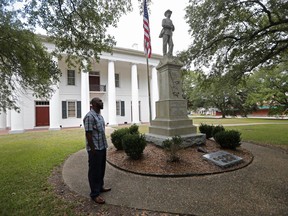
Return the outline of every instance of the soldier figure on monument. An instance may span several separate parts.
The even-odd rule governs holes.
[[[163,56],[167,55],[167,45],[169,46],[168,55],[171,56],[172,56],[173,52],[173,46],[174,46],[172,38],[173,30],[174,32],[175,28],[173,24],[171,19],[170,19],[172,12],[172,11],[168,9],[164,14],[165,17],[162,21],[162,27],[163,27],[159,36],[159,38],[163,38]]]
[[[156,103],[156,116],[154,120],[151,120],[149,128],[149,132],[145,134],[146,141],[151,142],[162,147],[164,146],[164,141],[174,136],[180,136],[183,141],[181,145],[182,147],[186,147],[203,144],[206,142],[206,135],[197,133],[197,127],[193,125],[193,121],[187,116],[187,101],[182,96],[181,68],[185,65],[177,57],[173,57],[173,46],[172,35],[175,28],[170,18],[173,11],[167,10],[164,14],[166,18],[162,22],[162,30],[159,37],[163,39],[163,56],[156,68],[158,73],[158,78],[159,99]],[[168,54],[167,51],[167,46],[169,46]]]

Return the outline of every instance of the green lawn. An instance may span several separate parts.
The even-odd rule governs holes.
[[[219,124],[225,125],[226,124],[241,124],[258,123],[264,123],[271,124],[275,123],[288,124],[288,120],[286,119],[268,119],[250,118],[214,118],[196,117],[192,117],[193,123],[195,124],[199,124],[201,123],[218,125]]]
[[[201,125],[201,123],[205,124],[214,125],[223,125],[227,130],[232,129],[238,130],[241,134],[241,137],[243,141],[256,143],[261,144],[282,145],[286,145],[288,148],[288,120],[276,119],[239,118],[231,118],[227,119],[217,118],[218,119],[212,118],[200,118],[196,117],[198,118],[193,118],[193,124]],[[138,128],[143,133],[148,133],[148,125],[143,125]],[[252,124],[254,123],[259,123],[258,125],[232,126],[226,126],[232,124]]]
[[[280,119],[269,119],[247,118],[228,118],[224,119],[220,118],[193,118],[193,124],[198,124],[199,126],[202,122],[204,124],[223,125],[227,130],[232,129],[238,130],[242,134],[241,137],[243,141],[256,143],[260,144],[283,145],[288,146],[288,120]],[[252,124],[254,123],[259,125],[231,126],[224,126],[230,124]]]
[[[54,194],[47,180],[51,174],[52,170],[63,163],[71,154],[85,147],[83,129],[68,129],[57,131],[40,131],[26,132],[22,134],[0,135],[0,215],[30,215],[73,215],[72,205],[57,198]],[[217,125],[221,124],[250,123],[262,123],[267,122],[271,124],[248,126],[240,126],[226,127],[226,129],[238,129],[242,134],[242,140],[251,142],[276,145],[284,145],[288,146],[288,120],[271,120],[249,119],[210,119],[198,118],[193,120],[195,124],[205,123]],[[138,128],[142,134],[148,132],[148,125],[142,125]]]
[[[243,141],[251,142],[256,143],[262,144],[283,145],[287,147],[288,147],[288,124],[280,124],[282,125],[276,124],[272,124],[274,125],[261,125],[241,126],[225,127],[227,130],[232,129],[238,130],[242,134],[241,136]]]
[[[84,148],[84,136],[83,129],[75,129],[71,130],[52,131],[32,132],[27,132],[22,134],[0,135],[0,215],[58,215],[73,215],[70,205],[58,199],[56,199],[47,181],[48,177],[51,175],[51,171],[57,166],[63,163],[66,158],[71,154],[83,148]]]

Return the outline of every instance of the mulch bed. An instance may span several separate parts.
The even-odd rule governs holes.
[[[116,150],[115,146],[108,149],[107,160],[110,164],[120,169],[138,174],[154,176],[188,176],[199,175],[212,174],[236,170],[244,167],[251,163],[253,159],[252,153],[245,149],[240,146],[235,150],[226,149],[222,149],[218,144],[211,140],[207,140],[205,145],[201,146],[204,148],[210,153],[222,150],[226,151],[232,154],[243,158],[243,161],[241,163],[234,165],[230,167],[222,168],[216,165],[211,162],[206,160],[202,157],[205,153],[198,151],[196,146],[194,147],[189,147],[178,151],[178,155],[180,158],[180,162],[168,162],[169,156],[166,151],[162,148],[150,143],[146,147],[140,160],[133,160],[129,158],[123,150]]]

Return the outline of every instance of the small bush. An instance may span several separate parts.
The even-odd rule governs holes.
[[[181,137],[176,135],[177,136],[173,136],[172,139],[167,139],[164,141],[163,142],[163,146],[166,151],[169,152],[169,157],[168,161],[171,162],[178,162],[180,159],[178,155],[177,154],[178,151],[182,148],[181,145],[183,141]]]
[[[225,129],[222,125],[218,125],[214,127],[212,133],[213,138],[215,139],[215,134],[222,131],[225,131]]]
[[[135,124],[134,124],[130,126],[129,129],[129,133],[131,134],[135,134],[139,133],[138,128],[139,130],[139,126]]]
[[[128,128],[121,128],[116,130],[112,133],[111,134],[111,140],[113,144],[117,150],[123,150],[122,142],[122,138],[127,134],[139,134],[139,130],[138,132],[139,127],[135,123]]]
[[[127,133],[122,139],[122,141],[123,147],[125,152],[131,159],[136,160],[140,159],[144,150],[146,146],[146,141],[144,135],[138,133],[132,134]]]
[[[129,134],[129,128],[121,128],[119,129],[118,129],[111,133],[111,140],[113,144],[117,150],[123,150],[122,141],[122,137],[123,139],[124,135]]]
[[[214,126],[213,125],[209,125],[201,123],[201,125],[199,127],[200,132],[204,134],[206,134],[206,139],[208,139],[212,137],[212,134]]]
[[[215,141],[223,148],[235,149],[239,146],[241,145],[241,133],[235,130],[231,130],[227,131],[221,131],[215,134]]]

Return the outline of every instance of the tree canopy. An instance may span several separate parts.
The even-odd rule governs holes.
[[[269,105],[270,107],[271,114],[281,114],[288,111],[288,63],[284,64],[285,63],[278,65],[268,69],[267,68],[261,69],[251,76],[248,81],[248,85],[251,86],[253,85],[255,89],[249,96],[249,101],[258,103],[264,105]]]
[[[121,15],[131,10],[131,0],[119,0],[115,1],[105,0],[87,0],[83,1],[71,0],[57,0],[53,1],[39,0],[32,0],[28,1],[18,0],[0,0],[0,83],[1,87],[0,96],[0,110],[13,109],[17,109],[17,95],[15,90],[19,87],[23,91],[31,89],[37,97],[44,97],[48,98],[53,91],[51,84],[56,84],[59,79],[60,73],[52,59],[52,55],[59,56],[62,52],[68,55],[67,61],[70,63],[75,62],[81,66],[86,62],[90,62],[91,58],[98,60],[101,52],[106,51],[110,52],[115,43],[114,37],[106,33],[109,26],[117,26],[117,22]],[[48,39],[52,41],[56,46],[55,52],[49,54],[39,39],[35,34],[36,28],[43,28],[47,33]]]
[[[253,84],[253,80],[249,76],[245,76],[240,82],[234,82],[230,76],[214,75],[216,76],[208,76],[204,74],[200,71],[186,71],[183,77],[183,88],[184,98],[188,100],[188,108],[196,111],[199,108],[216,108],[222,113],[222,117],[225,118],[226,115],[239,115],[246,116],[253,111],[257,109],[257,100],[252,100],[252,95],[258,87]]]
[[[190,0],[186,10],[186,19],[190,29],[189,31],[193,39],[191,44],[185,53],[182,53],[182,57],[188,65],[192,62],[199,67],[205,66],[209,68],[211,74],[220,73],[233,73],[235,78],[240,78],[243,74],[252,72],[259,67],[275,65],[288,61],[288,0]]]

